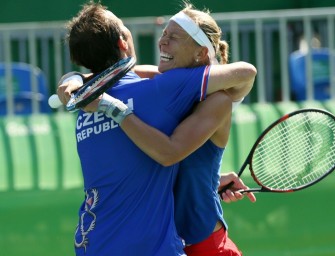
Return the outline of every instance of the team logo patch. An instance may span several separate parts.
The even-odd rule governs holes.
[[[94,213],[94,209],[96,206],[99,200],[99,195],[97,190],[95,189],[91,189],[85,192],[86,196],[84,211],[81,214],[78,226],[75,233],[75,247],[78,248],[84,248],[85,252],[87,247],[89,243],[88,235],[93,229],[94,231],[96,220],[96,214]]]

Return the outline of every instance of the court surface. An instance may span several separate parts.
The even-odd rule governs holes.
[[[246,256],[335,256],[335,223],[334,219],[335,211],[334,196],[335,172],[313,187],[291,194],[270,194],[263,193],[257,195],[257,201],[254,205],[247,200],[223,205],[226,219],[229,225],[229,235],[239,246]],[[0,220],[0,241],[1,255],[12,256],[17,256],[21,255],[30,256],[49,255],[47,256],[73,255],[73,236],[77,218],[77,211],[83,197],[82,190],[76,190],[1,192],[0,197],[1,203]]]

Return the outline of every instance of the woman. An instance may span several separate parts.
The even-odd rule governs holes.
[[[222,212],[219,198],[216,192],[218,188],[221,162],[222,157],[229,135],[231,116],[231,101],[222,91],[211,96],[206,100],[198,104],[193,113],[179,125],[170,137],[162,134],[157,134],[157,130],[142,126],[134,117],[125,119],[120,126],[134,142],[151,157],[163,165],[170,165],[180,161],[179,170],[174,190],[175,196],[175,219],[178,232],[186,243],[185,251],[187,255],[241,255],[237,248],[227,235],[227,226],[222,216]],[[191,67],[219,63],[226,64],[228,57],[228,46],[226,42],[220,41],[221,35],[220,29],[208,13],[198,11],[193,9],[191,5],[187,5],[183,11],[172,17],[159,42],[161,53],[161,60],[159,64],[159,71],[164,72],[173,68],[186,66]],[[195,30],[200,28],[213,44],[208,47],[201,46],[192,38],[192,32],[186,30]],[[230,190],[222,195],[223,199],[227,202],[242,198],[242,194],[234,193]],[[233,100],[241,100],[246,94],[233,95]],[[201,49],[200,54],[191,55],[187,48],[195,52]],[[232,174],[224,179],[234,179],[237,184],[237,178]],[[244,184],[240,182],[234,189],[241,189]],[[254,195],[250,194],[249,198],[253,203],[255,200]],[[199,147],[202,146],[189,156],[190,152]],[[216,244],[212,241],[222,241]]]
[[[209,52],[207,47],[197,45],[178,25],[174,21],[170,21],[160,41],[160,47],[162,51],[162,60],[159,66],[160,72],[169,73],[170,69],[184,66],[195,66],[209,64],[209,60],[214,61],[213,52]],[[216,116],[211,118],[213,123],[209,122],[208,127],[196,129],[195,135],[200,134],[201,141],[196,137],[186,149],[182,149],[178,152],[179,158],[174,161],[178,161],[183,158],[205,142],[209,137],[215,142],[219,137],[223,139],[220,145],[216,145],[211,141],[207,142],[218,152],[217,160],[221,158],[227,138],[227,131],[229,131],[230,113],[230,99],[223,93],[217,93],[203,103],[209,107],[201,106],[187,119],[183,122],[192,122],[192,116],[196,115],[205,117],[211,115],[207,110],[212,108],[219,109],[223,100],[228,110],[218,111]],[[250,91],[256,73],[254,67],[242,63],[232,65],[218,66],[212,66],[208,81],[208,93],[212,93],[221,89],[226,89],[233,100],[238,100],[244,97]],[[113,111],[120,106],[120,103],[110,97],[106,94],[102,100],[96,101],[88,106],[85,110],[96,110],[97,105],[99,105],[99,111],[104,112],[109,116],[121,123],[121,127],[131,138],[138,145],[150,156],[159,161],[160,154],[157,156],[152,156],[150,151],[155,151],[150,143],[150,137],[153,135],[150,129],[145,128],[143,136],[139,136],[142,127],[147,127],[134,115],[127,115],[132,112],[123,105],[119,111]],[[226,240],[226,232],[223,227],[224,223],[222,217],[217,217],[218,213],[215,213],[214,227],[210,222],[210,232],[205,231],[207,237],[218,228],[221,232]],[[243,196],[238,193],[235,194],[228,190],[225,197],[234,200]],[[236,177],[231,175],[232,179],[236,182],[236,187],[241,188],[245,187]],[[174,55],[174,50],[183,49],[184,56]],[[66,88],[67,92],[58,92],[66,99],[69,95],[70,90]],[[218,116],[223,117],[227,116],[224,121],[216,123]],[[167,45],[175,43],[175,48],[169,48]],[[183,196],[176,189],[176,197]],[[220,126],[225,132],[216,132]],[[126,46],[120,43],[119,48],[126,48]],[[178,130],[182,125],[175,130],[173,134],[178,134]],[[183,237],[187,244],[190,240],[186,237]],[[202,135],[207,128],[209,131],[206,135]],[[215,204],[219,203],[218,198],[215,196]],[[205,234],[200,234],[195,236],[201,238]],[[171,165],[171,162],[165,162],[164,165]],[[146,141],[145,137],[149,137],[149,142]],[[151,108],[147,109],[149,116]],[[160,134],[161,138],[165,139],[164,135]],[[183,172],[188,170],[179,170],[179,173]],[[113,115],[117,112],[122,115]],[[175,214],[178,215],[178,207]],[[235,75],[240,72],[241,76]],[[169,130],[164,133],[170,134]],[[209,170],[205,167],[203,171]],[[219,171],[216,167],[214,171]],[[217,183],[219,179],[215,177]],[[193,247],[189,246],[185,250]],[[158,130],[154,131],[159,134]],[[215,189],[216,196],[217,187]],[[163,145],[159,145],[159,148]],[[179,154],[181,152],[185,153]]]

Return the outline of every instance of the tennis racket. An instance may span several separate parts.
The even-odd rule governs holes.
[[[285,115],[273,123],[265,130],[261,134],[254,144],[249,154],[241,168],[238,174],[239,178],[248,165],[253,180],[261,187],[245,190],[240,190],[241,193],[250,192],[294,192],[308,187],[315,184],[323,179],[335,169],[335,116],[328,112],[320,109],[303,109]],[[233,182],[220,189],[219,195],[233,185]]]
[[[87,82],[74,93],[72,95],[66,106],[66,109],[71,112],[74,112],[81,108],[86,106],[106,91],[111,87],[125,75],[135,64],[135,58],[129,57],[119,61],[110,67],[100,73],[91,79]],[[62,105],[61,101],[59,99],[57,94],[53,94],[49,99],[49,104],[52,108],[56,108]]]

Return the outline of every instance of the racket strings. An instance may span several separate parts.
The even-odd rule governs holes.
[[[73,112],[87,105],[97,98],[111,87],[118,81],[135,65],[136,61],[135,57],[128,57],[121,60],[116,63],[112,66],[103,71],[87,82],[75,93],[71,97],[71,98],[67,104],[66,107],[68,111]]]
[[[256,148],[252,160],[252,169],[259,183],[264,186],[275,189],[281,189],[296,188],[308,184],[321,177],[327,172],[331,170],[335,164],[335,123],[332,117],[319,112],[307,112],[291,116],[272,128],[263,138]]]
[[[92,94],[103,86],[111,79],[120,71],[120,68],[113,70],[110,68],[98,75],[99,76],[92,84],[76,95],[73,102],[76,103],[86,98]]]

